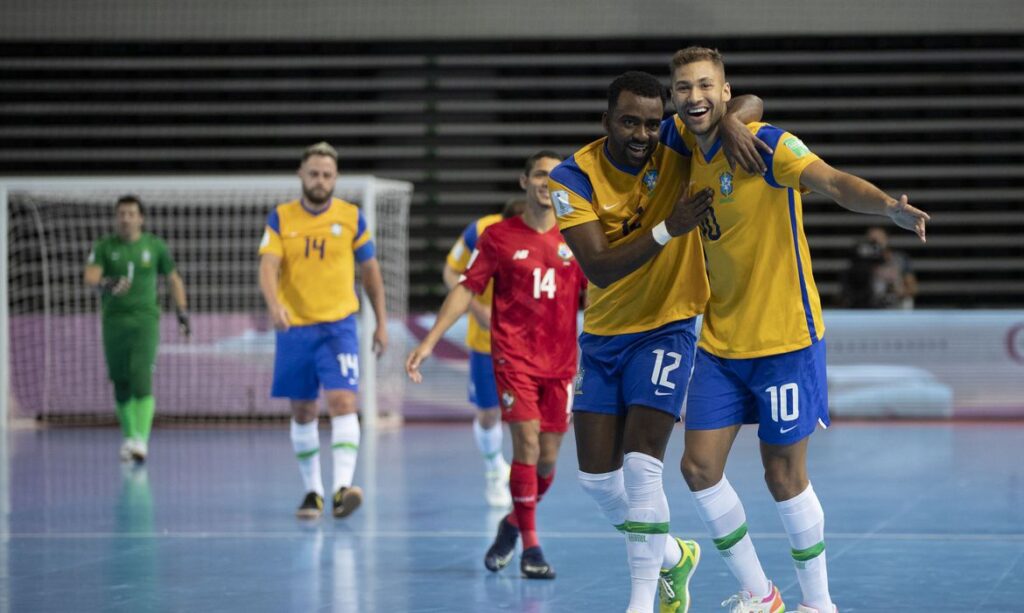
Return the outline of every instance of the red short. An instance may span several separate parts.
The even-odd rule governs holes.
[[[519,372],[496,370],[495,376],[503,421],[510,422],[540,420],[540,432],[566,433],[570,422],[572,407],[572,377],[562,378],[545,378]]]

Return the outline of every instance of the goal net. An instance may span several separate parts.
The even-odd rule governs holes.
[[[193,330],[190,342],[180,336],[165,283],[161,289],[161,339],[153,383],[158,419],[262,419],[288,416],[287,401],[269,398],[275,337],[258,286],[258,246],[270,208],[299,196],[299,179],[293,175],[269,177],[234,176],[208,177],[48,179],[0,181],[0,206],[7,229],[5,289],[8,324],[7,347],[0,346],[6,411],[17,417],[80,423],[113,420],[113,397],[102,352],[98,294],[83,284],[84,263],[95,239],[114,231],[114,202],[126,192],[140,196],[145,206],[145,230],[165,239],[186,285]],[[408,305],[408,214],[412,191],[411,183],[367,177],[340,177],[334,195],[360,206],[374,236],[385,284],[391,346],[380,361],[373,359],[370,344],[375,318],[366,298],[360,315],[361,403],[364,421],[400,419],[404,392],[403,358],[408,346],[405,324]]]

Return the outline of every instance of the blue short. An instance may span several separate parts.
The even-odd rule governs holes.
[[[340,321],[293,327],[276,333],[276,349],[271,397],[298,400],[312,400],[317,399],[320,387],[329,390],[341,389],[357,392],[359,379],[359,352],[355,314]]]
[[[491,355],[471,350],[469,364],[468,401],[480,409],[496,409],[498,405],[498,397],[492,359]]]
[[[582,333],[579,340],[581,351],[580,367],[574,383],[574,411],[621,415],[631,406],[650,407],[673,415],[678,420],[685,397],[693,362],[695,343],[695,317],[670,323],[656,329],[637,333],[607,336]]]
[[[710,430],[746,423],[759,423],[758,436],[766,444],[785,445],[797,442],[813,433],[819,423],[826,428],[829,424],[826,370],[826,346],[823,340],[803,349],[778,355],[746,359],[724,359],[698,349],[685,418],[686,429]]]

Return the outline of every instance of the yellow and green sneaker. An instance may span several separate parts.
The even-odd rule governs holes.
[[[690,608],[689,582],[695,571],[700,559],[700,547],[697,542],[674,537],[682,551],[681,559],[675,567],[661,570],[659,580],[659,613],[686,613]]]

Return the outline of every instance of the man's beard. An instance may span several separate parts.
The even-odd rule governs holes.
[[[329,202],[333,194],[333,190],[327,192],[325,197],[321,199],[316,198],[310,191],[303,187],[303,194],[306,201],[308,203],[315,206],[322,206],[328,202]]]

